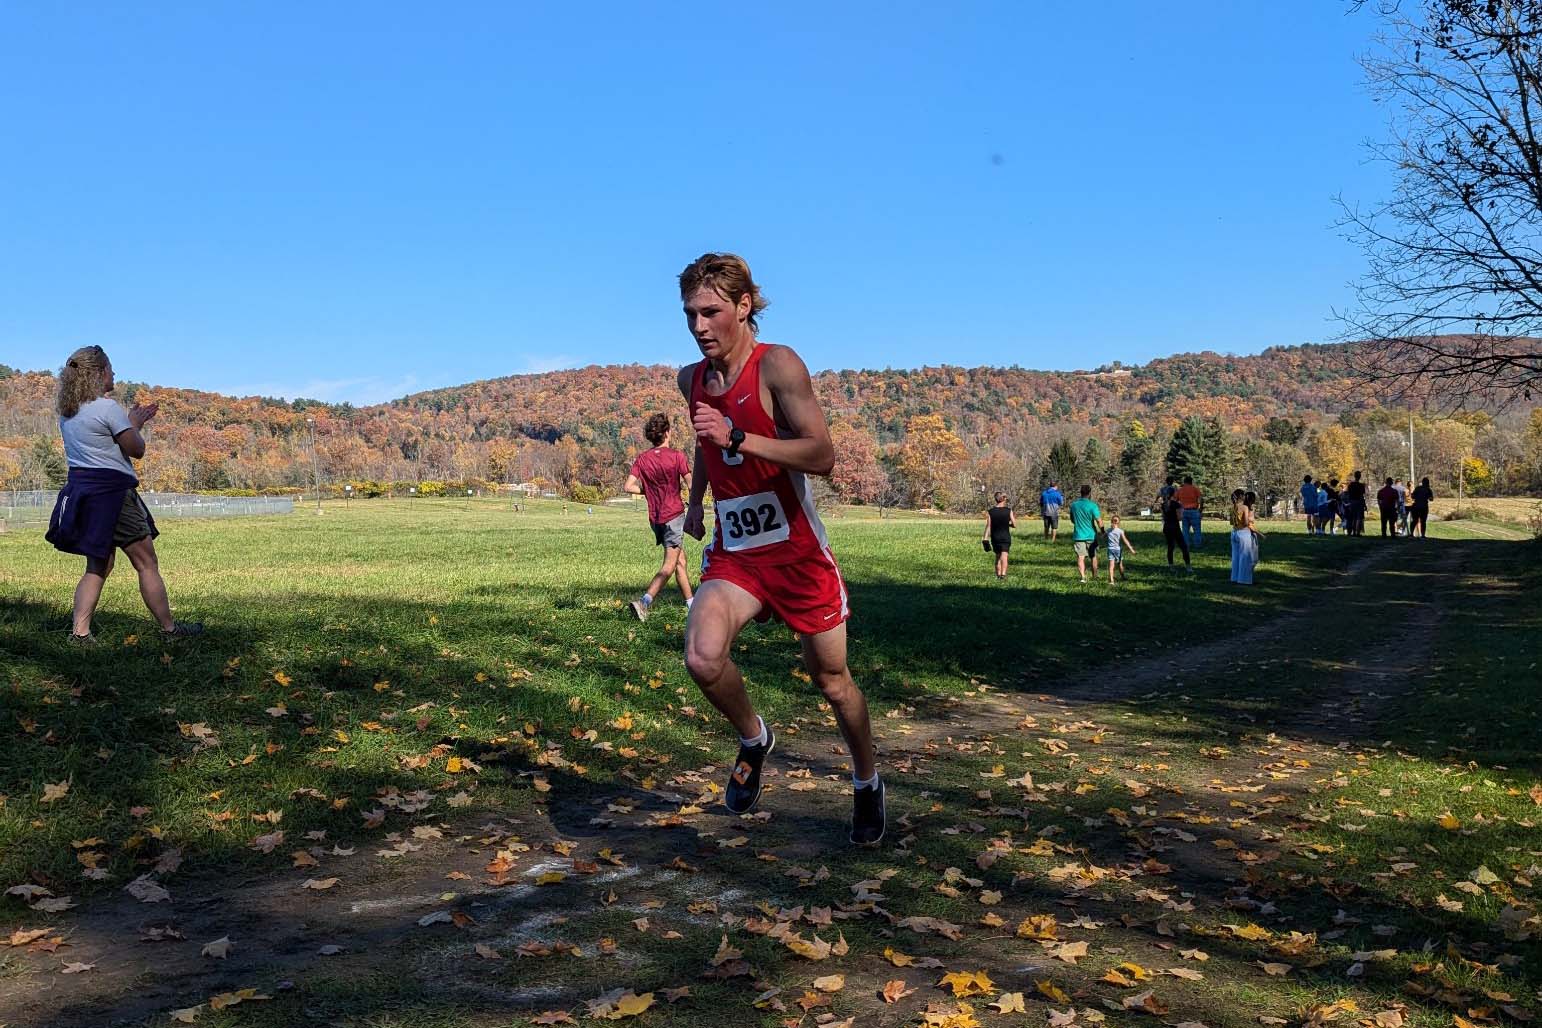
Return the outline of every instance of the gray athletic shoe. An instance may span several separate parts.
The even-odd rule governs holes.
[[[171,629],[162,629],[162,635],[164,639],[186,638],[201,635],[205,629],[202,622],[187,622],[175,621]]]
[[[631,610],[639,622],[644,622],[648,619],[649,613],[649,605],[645,604],[639,599],[631,601],[629,605]]]
[[[70,636],[70,641],[72,645],[81,648],[92,648],[99,645],[99,641],[94,634],[79,635],[71,631]]]

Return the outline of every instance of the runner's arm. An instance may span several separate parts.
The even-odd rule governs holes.
[[[988,540],[990,535],[990,518],[989,513],[987,510],[984,515],[985,524],[984,531],[982,535],[982,540]]]
[[[689,497],[683,531],[699,541],[705,536],[703,504],[708,482],[703,459],[702,447],[697,443],[692,457]],[[688,414],[695,365],[688,365],[680,370],[677,377],[677,384],[688,405]]]
[[[635,474],[629,474],[624,484],[624,491],[630,494],[636,495],[640,495],[643,491],[639,482]]]
[[[772,395],[773,411],[792,433],[792,438],[782,439],[748,433],[738,451],[796,471],[821,476],[830,475],[834,465],[834,453],[825,416],[814,394],[806,365],[792,350],[784,346],[772,346],[762,359],[761,373]],[[699,441],[723,447],[729,446],[728,429],[721,413],[706,404],[699,404],[692,414]]]

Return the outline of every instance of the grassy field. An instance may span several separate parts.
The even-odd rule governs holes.
[[[1225,528],[1215,521],[1193,577],[1168,572],[1154,525],[1133,523],[1128,581],[1078,583],[1069,546],[1020,533],[1008,583],[996,583],[975,522],[846,511],[827,519],[852,594],[852,667],[882,723],[913,726],[939,761],[890,811],[913,840],[881,855],[846,852],[840,826],[805,859],[828,867],[832,881],[786,901],[841,905],[850,882],[904,867],[904,914],[978,922],[981,901],[938,869],[975,869],[985,839],[1007,837],[1009,856],[982,878],[1014,904],[1060,905],[1041,884],[1058,864],[1121,869],[1152,847],[1160,806],[1119,781],[1142,779],[1194,820],[1193,797],[1216,780],[1248,777],[1226,761],[1272,743],[1261,727],[1334,702],[1358,653],[1408,650],[1415,684],[1375,708],[1379,748],[1364,754],[1319,724],[1295,728],[1324,751],[1297,761],[1343,760],[1301,795],[1242,818],[1291,851],[1258,865],[1189,869],[1188,887],[1218,909],[1175,919],[1216,957],[1203,984],[1171,983],[1211,1026],[1327,1004],[1343,994],[1391,1005],[1414,965],[1438,960],[1413,937],[1422,930],[1450,943],[1452,989],[1475,981],[1524,1005],[1542,984],[1525,921],[1531,912],[1530,817],[1538,774],[1535,551],[1513,530],[1464,522],[1432,524],[1429,542],[1307,538],[1297,525],[1267,526],[1258,586],[1229,586]],[[31,883],[84,904],[169,861],[187,874],[278,875],[309,834],[346,849],[462,816],[523,817],[557,797],[575,807],[732,755],[732,738],[690,684],[679,659],[685,611],[670,591],[641,626],[623,608],[656,569],[657,553],[637,511],[542,502],[515,514],[500,502],[413,500],[329,504],[324,516],[170,523],[158,546],[178,616],[207,622],[205,638],[163,646],[123,570],[110,581],[96,626],[103,646],[84,652],[67,645],[68,599],[80,567],[30,533],[0,537],[0,733],[0,862],[7,885]],[[398,968],[319,977],[303,1000],[340,1024],[417,1026],[511,1023],[508,1014],[475,1014],[411,985]],[[782,626],[750,628],[737,655],[767,720],[830,744],[836,739],[797,665],[795,640]],[[1282,981],[1248,968],[1270,945],[1218,940],[1240,881],[1290,907],[1289,928],[1323,934]],[[659,989],[693,978],[718,944],[719,928],[688,930],[682,940],[647,942],[625,983]],[[1036,731],[978,716],[973,734],[938,724],[989,696],[1070,698],[1062,719],[1039,711]],[[1109,943],[1095,970],[1055,963],[1053,978],[1084,1007],[1101,1007],[1099,976],[1146,943]],[[736,935],[769,987],[805,987],[808,976],[779,945]],[[1399,602],[1425,588],[1459,593],[1427,635],[1398,629]],[[282,997],[268,1005],[201,1013],[201,1024],[294,1024],[298,1008]],[[1026,773],[1068,789],[1029,816],[1011,810],[1009,780]],[[724,981],[695,989],[732,1006],[735,1023],[780,1023],[786,1012],[753,1008]],[[1306,622],[1237,653],[1205,648],[1300,610]],[[894,933],[849,920],[842,931],[869,972]],[[519,962],[518,982],[592,980],[601,993],[607,972]],[[643,1014],[646,1023],[722,1024],[723,1014],[703,1002]],[[785,888],[781,867],[746,856],[741,879],[767,897]],[[3,909],[7,928],[70,922],[12,899]],[[759,853],[808,844],[793,824],[761,830]],[[1173,667],[1132,691],[1123,688],[1132,664],[1169,659]],[[594,938],[621,933],[628,919],[572,912]],[[1354,948],[1382,951],[1393,937],[1398,954],[1349,973]],[[1110,880],[1101,886],[1115,910],[1150,900]],[[989,940],[963,940],[957,960],[992,960]],[[1335,929],[1335,911],[1358,901],[1375,914]],[[1036,741],[1058,719],[1070,751]],[[1412,1003],[1407,1024],[1450,1024]],[[1338,572],[1370,556],[1373,570],[1348,580]],[[1480,865],[1498,877],[1464,892]],[[1395,850],[1414,868],[1386,869]]]
[[[1528,524],[1531,518],[1542,512],[1542,500],[1532,497],[1466,497],[1461,504],[1462,509],[1477,509],[1491,513],[1499,520],[1524,526]],[[1438,498],[1431,505],[1431,519],[1438,519],[1457,509],[1458,505],[1455,496]]]

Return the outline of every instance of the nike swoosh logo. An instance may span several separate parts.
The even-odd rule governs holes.
[[[742,405],[749,398],[747,394],[741,397],[735,402],[739,405]]]
[[[824,619],[827,620],[836,616],[837,616],[837,611],[824,615]]]

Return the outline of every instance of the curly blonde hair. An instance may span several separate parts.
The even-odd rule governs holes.
[[[56,408],[61,417],[67,418],[74,417],[81,407],[104,394],[110,362],[104,350],[99,346],[86,346],[73,352],[60,370]]]

